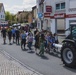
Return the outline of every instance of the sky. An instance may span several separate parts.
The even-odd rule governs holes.
[[[0,3],[3,3],[4,5],[5,11],[9,11],[11,13],[15,14],[19,11],[23,11],[23,10],[27,11],[31,10],[32,7],[36,5],[36,0],[0,0]]]

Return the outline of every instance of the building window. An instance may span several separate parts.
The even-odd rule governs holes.
[[[4,14],[3,17],[4,19]]]
[[[65,8],[65,2],[60,3],[56,4],[56,10],[66,9]]]
[[[56,10],[59,10],[60,8],[60,4],[56,4]]]
[[[65,2],[63,3],[61,3],[61,9],[65,9]]]
[[[2,14],[1,17],[2,19]]]

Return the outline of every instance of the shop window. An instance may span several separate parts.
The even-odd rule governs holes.
[[[65,9],[65,2],[63,3],[61,3],[61,9]]]
[[[56,4],[56,10],[59,10],[60,8],[60,4]]]

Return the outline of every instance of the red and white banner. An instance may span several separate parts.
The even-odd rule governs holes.
[[[65,13],[61,13],[60,14],[56,14],[55,13],[54,18],[65,18],[66,14]]]
[[[68,14],[67,13],[66,18],[75,18],[76,16],[76,14]]]
[[[44,17],[49,17],[50,19],[50,13],[44,13]]]
[[[76,18],[76,14],[68,14],[62,13],[58,14],[54,14],[54,16],[50,16],[52,15],[49,13],[44,13],[44,17],[51,18]]]

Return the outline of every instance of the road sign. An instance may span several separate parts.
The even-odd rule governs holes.
[[[38,13],[38,18],[42,18],[43,16],[43,14],[42,13]]]

